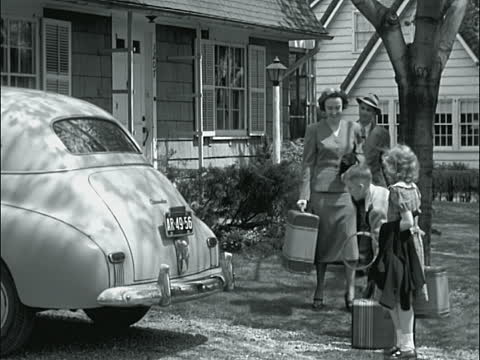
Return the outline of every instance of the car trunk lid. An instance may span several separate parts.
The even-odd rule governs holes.
[[[155,279],[158,275],[161,263],[169,265],[172,278],[197,273],[210,267],[210,262],[200,249],[203,243],[196,240],[200,234],[173,238],[166,235],[165,228],[165,216],[172,208],[185,207],[186,211],[191,211],[183,198],[177,190],[165,176],[156,170],[148,166],[125,166],[124,168],[106,169],[92,173],[89,177],[89,182],[93,189],[104,202],[117,221],[127,240],[134,267],[134,281],[145,281]],[[203,228],[201,222],[194,218],[193,223],[194,232]],[[185,252],[188,252],[188,260],[177,262]],[[183,248],[187,243],[188,249]]]

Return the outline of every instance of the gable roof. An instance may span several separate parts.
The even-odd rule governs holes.
[[[328,25],[327,22],[329,23],[340,7],[343,1],[344,0],[332,0],[327,7],[325,11],[320,20],[320,22],[326,26]]]
[[[377,32],[375,32],[370,39],[362,51],[351,69],[340,86],[341,89],[348,93],[354,84],[368,64],[371,59],[380,46],[382,42],[381,38]],[[404,11],[411,0],[397,0],[392,4],[392,8],[400,14]]]
[[[86,0],[86,2],[109,6],[134,9],[140,9],[152,12],[160,12],[170,14],[196,17],[204,19],[217,20],[251,27],[255,27],[280,33],[291,38],[315,38],[330,37],[305,0],[232,0],[228,1],[212,0]],[[68,2],[72,0],[62,0]]]
[[[339,9],[344,1],[345,0],[333,0],[329,2],[327,7],[321,17],[320,21],[326,28],[336,14]],[[323,1],[321,0],[311,0],[309,5],[312,10],[313,10]]]
[[[382,40],[376,31],[370,39],[357,59],[355,63],[340,86],[341,89],[348,93],[352,88],[361,75],[380,46],[382,42]],[[464,38],[460,34],[457,34],[457,38],[465,49],[476,65],[478,65],[478,35],[477,38],[476,53]],[[414,0],[397,0],[392,4],[392,8],[396,10],[399,16],[403,13],[403,12]],[[472,36],[469,36],[470,42],[475,42]],[[463,29],[463,32],[468,34],[467,30]]]

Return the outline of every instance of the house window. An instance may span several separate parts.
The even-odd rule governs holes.
[[[452,101],[438,100],[434,123],[434,146],[439,147],[452,147],[453,143],[453,132],[452,109]]]
[[[395,137],[394,135],[394,140],[393,144],[395,145],[399,143],[399,134],[400,116],[400,104],[398,100],[395,100],[395,124],[394,131]]]
[[[209,40],[202,40],[202,112],[201,116],[203,136],[214,137],[225,137],[250,135],[255,136],[264,136],[266,128],[265,70],[265,48],[257,45],[241,46],[217,43]]]
[[[375,32],[374,28],[368,20],[359,12],[355,11],[353,14],[354,31],[353,36],[353,52],[361,52]]]
[[[26,88],[37,88],[37,77],[38,73],[37,69],[36,44],[37,40],[36,35],[36,23],[32,21],[19,19],[10,19],[1,17],[1,85],[14,86]]]
[[[460,100],[460,121],[459,125],[460,146],[463,147],[471,147],[479,145],[479,100]]]
[[[381,126],[389,130],[389,112],[388,105],[389,105],[388,101],[383,101],[381,102],[380,102],[379,106],[381,110],[381,114],[377,117],[377,125]]]
[[[245,82],[245,48],[220,45],[215,45],[215,86],[216,108],[216,130],[221,131],[237,131],[246,129],[245,104],[246,93]]]

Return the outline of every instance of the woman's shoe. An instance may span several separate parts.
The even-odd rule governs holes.
[[[348,292],[344,294],[344,298],[346,310],[350,312],[352,311],[353,303],[353,299],[351,300],[348,299]]]
[[[400,350],[399,350],[393,353],[384,359],[388,359],[388,360],[392,359],[412,360],[416,360],[417,358],[417,354],[415,349],[411,350],[404,351]]]
[[[324,306],[323,298],[314,298],[312,306],[313,309],[317,311],[323,308]]]

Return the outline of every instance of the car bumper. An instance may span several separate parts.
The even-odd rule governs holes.
[[[97,304],[104,306],[122,307],[151,306],[155,305],[166,306],[178,302],[193,300],[221,291],[231,291],[234,287],[234,282],[232,260],[232,254],[225,252],[220,260],[222,270],[221,274],[215,275],[205,278],[189,281],[171,281],[169,274],[169,265],[161,265],[157,282],[146,284],[115,287],[104,290],[97,298]]]

